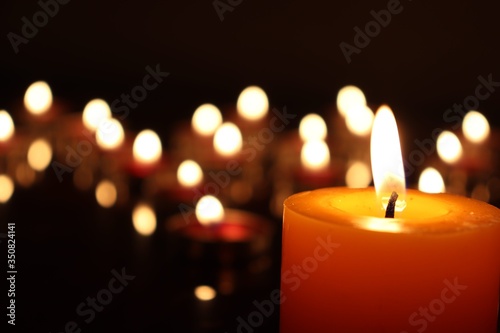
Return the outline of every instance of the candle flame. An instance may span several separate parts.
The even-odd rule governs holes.
[[[24,103],[26,108],[31,114],[35,115],[39,115],[43,114],[49,110],[52,104],[53,99],[52,94],[50,87],[46,82],[42,81],[37,81],[30,85],[27,90],[24,96]]]
[[[133,225],[136,231],[140,234],[144,236],[148,236],[152,234],[155,230],[157,225],[156,215],[153,209],[150,205],[143,203],[139,203],[134,209],[132,215]]]
[[[135,160],[142,163],[149,164],[157,163],[160,159],[162,154],[162,145],[159,136],[153,131],[148,129],[140,132],[137,136],[134,141],[133,148],[133,155]]]
[[[216,130],[222,123],[222,116],[220,111],[215,105],[209,104],[203,104],[196,109],[193,115],[192,120],[192,126],[195,132],[201,135],[205,136],[209,136],[214,134]]]
[[[325,140],[327,136],[327,127],[325,122],[321,116],[317,114],[312,113],[307,115],[302,118],[299,125],[299,134],[302,140],[302,141],[317,140]]]
[[[352,85],[348,85],[340,89],[337,95],[337,108],[339,112],[344,118],[352,108],[356,109],[357,108],[366,106],[366,99],[364,94],[361,89],[357,87]]]
[[[13,135],[15,129],[13,121],[9,113],[5,110],[0,110],[0,141],[4,142],[9,140]]]
[[[207,226],[213,224],[219,223],[223,220],[224,216],[224,209],[220,201],[216,197],[209,195],[204,195],[198,202],[195,209],[195,213],[196,217],[200,224]]]
[[[462,146],[457,136],[453,133],[449,131],[444,131],[439,134],[436,144],[437,144],[437,151],[440,158],[445,162],[451,164],[455,163],[461,158],[462,154]]]
[[[301,150],[301,161],[302,165],[306,168],[314,171],[323,169],[329,166],[330,160],[330,152],[328,146],[325,141],[319,140],[312,140],[304,143]]]
[[[87,103],[83,111],[82,118],[84,126],[90,131],[95,132],[102,121],[111,118],[112,113],[110,108],[106,101],[99,99],[93,99]]]
[[[261,119],[267,114],[269,107],[268,97],[267,96],[263,89],[257,86],[249,86],[242,91],[239,96],[237,102],[237,111],[240,116],[247,120],[254,121]]]
[[[14,183],[10,176],[3,174],[1,175],[0,176],[0,203],[6,203],[11,197],[14,191]]]
[[[106,150],[110,150],[115,149],[122,145],[125,137],[124,131],[122,126],[118,120],[112,118],[104,120],[100,123],[97,129],[96,136],[96,141],[99,147]]]
[[[234,123],[226,122],[219,127],[215,133],[214,138],[214,147],[217,153],[223,156],[229,156],[234,155],[239,152],[242,148],[242,135],[239,129]]]
[[[445,193],[445,186],[444,181],[439,171],[433,168],[429,167],[424,169],[419,177],[418,188],[420,191],[428,193]]]
[[[347,187],[352,188],[364,188],[368,187],[372,180],[371,171],[369,165],[364,162],[356,161],[349,167],[346,173],[345,179]]]
[[[371,161],[374,184],[378,200],[381,201],[383,208],[386,209],[391,194],[394,190],[398,195],[395,210],[399,212],[403,210],[406,206],[405,197],[406,193],[405,184],[405,179],[400,142],[396,121],[393,112],[389,107],[384,105],[379,108],[375,116],[371,136]]]
[[[28,150],[27,155],[27,159],[29,166],[33,169],[37,171],[41,171],[45,170],[50,163],[52,156],[52,149],[48,141],[44,139],[37,139],[31,144]]]
[[[211,300],[216,297],[217,294],[214,288],[211,287],[206,285],[201,285],[197,287],[196,287],[194,291],[195,296],[200,300],[204,301],[208,301]]]
[[[178,181],[182,186],[187,187],[193,187],[199,185],[203,179],[203,173],[201,168],[198,163],[192,160],[184,160],[179,166],[177,170],[177,177]]]
[[[348,109],[345,115],[345,119],[346,125],[349,131],[354,134],[358,136],[367,136],[370,132],[372,128],[374,117],[373,111],[366,105],[360,106],[355,106]]]
[[[490,127],[488,121],[484,115],[477,111],[469,111],[465,116],[463,120],[462,127],[463,133],[466,139],[474,143],[480,143],[487,139],[490,133]]]
[[[114,205],[117,199],[117,190],[115,185],[111,181],[107,180],[102,180],[96,187],[95,194],[97,202],[104,208],[108,208]]]

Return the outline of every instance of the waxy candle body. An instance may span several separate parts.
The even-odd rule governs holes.
[[[406,194],[407,208],[393,219],[383,219],[384,213],[372,188],[358,190],[343,188],[329,188],[292,195],[285,201],[283,227],[281,332],[330,332],[353,333],[385,332],[404,333],[419,332],[434,333],[496,333],[500,277],[500,210],[483,202],[445,194],[432,195],[410,190]]]

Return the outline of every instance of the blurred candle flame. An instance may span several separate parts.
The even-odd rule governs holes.
[[[140,132],[137,136],[134,141],[133,148],[133,153],[134,159],[138,162],[148,164],[152,164],[157,162],[160,160],[162,153],[162,145],[159,136],[152,130],[147,129]]]
[[[111,118],[110,119],[106,119],[100,123],[97,129],[96,134],[96,141],[99,147],[106,150],[112,150],[117,148],[121,146],[124,141],[125,136],[123,128],[119,121],[115,119]]]
[[[312,113],[304,116],[300,122],[299,127],[299,134],[302,141],[317,140],[325,140],[327,136],[327,127],[325,122],[321,116],[317,114]]]
[[[29,166],[33,169],[37,171],[41,171],[45,170],[50,163],[52,156],[52,149],[48,141],[44,139],[38,139],[32,142],[28,150],[27,155],[27,159]]]
[[[215,298],[217,293],[216,293],[215,289],[209,286],[205,285],[200,285],[195,288],[194,293],[197,299],[204,301],[208,301],[213,299]]]
[[[225,122],[219,127],[215,133],[214,138],[214,148],[217,153],[223,156],[230,156],[235,154],[241,151],[243,143],[242,142],[242,135],[239,129],[235,124],[229,122]]]
[[[200,199],[196,205],[195,212],[196,217],[199,223],[206,226],[219,223],[223,220],[224,216],[224,209],[220,201],[216,197],[209,195],[205,195]]]
[[[340,89],[337,95],[337,108],[339,113],[344,117],[348,114],[350,110],[355,109],[366,106],[366,99],[364,94],[361,89],[357,87],[352,85],[348,85]]]
[[[116,187],[113,182],[107,179],[100,181],[96,187],[95,193],[96,199],[100,206],[107,208],[112,207],[116,203],[117,197],[117,191]]]
[[[107,119],[110,119],[112,115],[110,108],[106,101],[99,99],[93,99],[87,103],[84,109],[82,116],[82,120],[85,127],[90,131],[95,132],[101,123],[102,122]]]
[[[179,166],[177,170],[177,177],[178,181],[182,186],[187,187],[194,187],[200,184],[203,179],[203,173],[201,168],[198,163],[192,160],[184,160]]]
[[[442,176],[439,171],[433,168],[429,167],[424,169],[421,174],[419,178],[418,185],[418,189],[423,192],[430,193],[445,193],[445,185]]]
[[[455,134],[449,131],[442,131],[438,137],[437,142],[437,151],[440,158],[445,162],[451,164],[455,163],[461,158],[463,149],[459,139]]]
[[[257,86],[249,86],[242,91],[239,96],[237,102],[237,111],[240,116],[247,120],[254,121],[261,119],[266,116],[269,108],[268,98],[266,94],[263,89]]]
[[[148,236],[152,234],[156,229],[157,224],[156,215],[153,209],[150,205],[143,203],[139,203],[134,209],[132,213],[132,218],[134,227],[136,231],[140,234],[144,236]]]
[[[5,110],[0,110],[0,141],[4,142],[9,140],[14,134],[15,129],[13,121],[9,113]]]
[[[349,131],[354,134],[358,136],[366,136],[370,134],[373,123],[374,117],[373,111],[369,107],[365,105],[366,106],[357,106],[349,108],[346,112],[345,117],[346,125]]]
[[[371,136],[371,162],[374,184],[378,200],[382,203],[382,207],[386,209],[391,194],[394,190],[398,195],[395,210],[399,212],[405,209],[406,204],[405,199],[406,195],[405,182],[405,176],[398,130],[395,118],[392,111],[389,107],[384,105],[379,108],[375,116]]]
[[[469,111],[465,116],[463,120],[462,127],[463,133],[466,139],[474,143],[480,143],[487,139],[490,133],[490,127],[488,121],[484,115],[477,111]]]
[[[11,197],[14,191],[14,183],[10,176],[3,174],[1,175],[0,176],[0,203],[6,203]]]
[[[209,136],[214,134],[217,129],[222,123],[222,116],[220,111],[215,105],[207,103],[199,106],[195,111],[193,115],[191,124],[195,132],[201,135],[205,136]]]
[[[330,160],[330,152],[328,146],[325,141],[319,140],[311,140],[304,143],[301,150],[301,163],[303,167],[310,170],[317,171],[325,168],[329,166]]]
[[[372,180],[371,171],[369,165],[363,162],[356,161],[348,168],[345,179],[347,187],[352,188],[364,188],[368,187]]]
[[[46,82],[42,81],[37,81],[30,85],[27,90],[24,96],[24,102],[25,106],[29,113],[36,115],[40,115],[46,113],[50,108],[52,104],[53,99],[52,94],[50,87]]]

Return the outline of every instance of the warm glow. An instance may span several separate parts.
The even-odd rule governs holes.
[[[24,187],[28,187],[32,185],[34,183],[36,176],[36,172],[31,168],[27,162],[21,162],[16,166],[15,171],[15,178],[17,183]]]
[[[24,99],[24,103],[26,108],[31,114],[38,115],[42,114],[48,111],[52,104],[52,93],[50,87],[46,82],[42,81],[37,81],[29,86],[25,94]]]
[[[214,134],[216,130],[222,123],[222,116],[220,111],[215,105],[209,104],[203,104],[196,109],[193,115],[192,120],[192,126],[195,132],[201,135],[205,136],[209,136]]]
[[[345,117],[351,109],[355,109],[366,106],[366,99],[364,94],[361,89],[355,86],[350,85],[346,86],[339,90],[337,97],[337,107],[338,111],[341,115]]]
[[[157,223],[156,216],[154,211],[152,207],[143,203],[139,203],[134,209],[132,213],[133,226],[138,233],[144,236],[149,236],[155,231]]]
[[[196,287],[194,291],[195,296],[200,300],[204,301],[208,301],[214,299],[217,293],[216,292],[212,287],[205,285],[201,285],[197,287]]]
[[[239,129],[236,125],[232,123],[226,122],[219,127],[215,133],[214,138],[214,145],[215,151],[219,154],[224,156],[228,156],[233,155],[239,152],[242,148],[242,135]]]
[[[462,146],[457,136],[453,133],[449,131],[444,131],[438,136],[437,143],[437,151],[439,156],[444,162],[452,164],[456,162],[461,158],[462,154]]]
[[[372,177],[370,167],[366,163],[357,161],[353,163],[347,170],[345,178],[346,186],[350,188],[364,188],[368,187],[372,180]]]
[[[353,107],[348,110],[345,116],[346,125],[349,131],[354,134],[360,136],[365,136],[369,134],[371,130],[374,118],[373,111],[367,106],[361,106],[357,107]]]
[[[301,162],[304,167],[311,170],[320,170],[325,168],[329,165],[330,161],[330,152],[328,146],[324,141],[320,140],[312,140],[304,143],[301,150]]]
[[[95,193],[97,202],[104,208],[108,208],[114,205],[117,199],[117,190],[115,185],[111,181],[107,180],[103,180],[97,185]]]
[[[200,184],[203,179],[203,173],[201,168],[198,163],[192,160],[184,160],[179,166],[177,170],[177,177],[178,181],[182,186],[187,187],[194,187]]]
[[[44,139],[36,139],[30,146],[28,150],[27,156],[27,160],[30,167],[37,171],[41,171],[45,170],[50,163],[52,156],[52,149],[48,141]]]
[[[252,121],[258,120],[263,118],[267,113],[269,108],[269,104],[267,96],[265,92],[260,87],[256,86],[249,86],[242,91],[239,96],[237,102],[237,110],[239,115],[245,119]]]
[[[96,141],[99,147],[103,149],[110,150],[117,148],[123,143],[124,139],[124,131],[122,126],[118,120],[112,118],[104,120],[100,123],[97,129],[96,136]]]
[[[474,143],[480,143],[488,137],[490,132],[490,128],[489,123],[485,116],[479,112],[475,111],[469,111],[465,116],[463,120],[462,127],[463,133],[466,139]]]
[[[112,113],[109,106],[107,102],[101,99],[94,99],[87,103],[85,107],[82,115],[82,119],[85,127],[89,130],[93,132],[97,130],[98,126],[100,125],[102,121],[111,118]]]
[[[398,195],[398,199],[396,203],[396,211],[402,211],[406,205],[405,198],[406,194],[405,183],[405,176],[398,130],[395,118],[392,111],[389,107],[384,105],[379,108],[374,118],[371,136],[371,164],[374,184],[378,199],[381,201],[383,207],[386,209],[391,194],[394,190]]]
[[[162,145],[159,137],[154,131],[147,129],[149,130],[144,130],[139,133],[136,138],[133,145],[133,155],[135,160],[141,163],[150,164],[158,162],[160,160],[162,153]]]
[[[299,134],[302,141],[317,140],[325,140],[327,136],[327,127],[325,122],[322,117],[317,114],[309,114],[304,116],[301,121],[299,127]]]
[[[14,132],[14,124],[12,119],[10,115],[7,111],[1,109],[0,114],[0,141],[4,142],[8,140],[13,136]]]
[[[477,200],[488,202],[490,198],[490,191],[487,185],[483,184],[477,184],[474,188],[471,193],[471,198]]]
[[[418,185],[418,189],[423,192],[432,193],[445,193],[445,186],[444,181],[439,171],[433,168],[427,167],[421,174],[419,178]]]
[[[8,201],[11,197],[14,191],[14,183],[12,179],[7,175],[0,175],[0,203],[4,203]]]
[[[209,195],[204,195],[198,202],[195,209],[195,213],[196,217],[200,224],[204,225],[208,225],[220,223],[224,217],[224,209],[220,201],[216,197]]]

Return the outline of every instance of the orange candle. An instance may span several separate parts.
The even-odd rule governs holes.
[[[319,332],[366,333],[372,332],[417,333],[496,333],[500,277],[500,210],[483,202],[447,194],[428,194],[413,190],[405,191],[400,158],[392,158],[396,166],[394,170],[383,171],[375,164],[373,141],[376,131],[376,117],[372,135],[372,166],[375,188],[359,189],[329,188],[295,194],[285,201],[283,219],[281,332]],[[385,218],[382,204],[393,189],[400,195],[396,205],[395,218]],[[383,142],[384,152],[397,157],[387,142]],[[384,127],[385,135],[393,130]],[[382,164],[391,159],[384,157]]]

